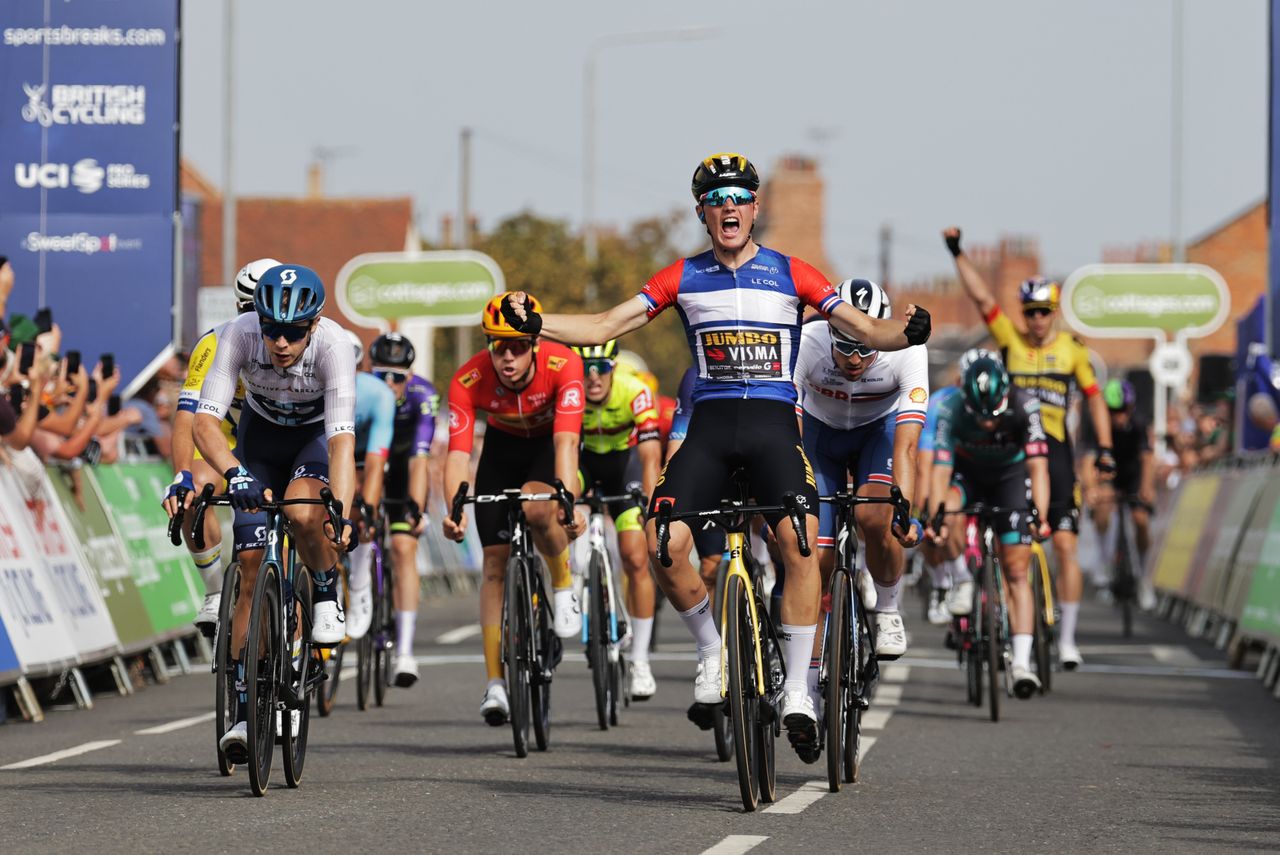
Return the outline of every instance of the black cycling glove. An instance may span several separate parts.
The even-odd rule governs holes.
[[[917,305],[912,317],[908,320],[904,330],[905,337],[910,345],[920,345],[927,342],[931,333],[931,316],[927,309]]]
[[[521,320],[516,313],[512,304],[512,297],[509,293],[504,298],[501,304],[501,311],[503,316],[512,327],[521,333],[529,335],[538,335],[542,327],[542,320],[541,315],[532,309],[531,302],[527,300],[524,305],[527,318]]]

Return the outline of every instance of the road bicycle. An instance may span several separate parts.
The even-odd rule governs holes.
[[[627,662],[622,648],[629,633],[629,618],[610,556],[606,540],[605,515],[607,506],[629,504],[643,509],[646,500],[639,488],[633,488],[629,493],[617,496],[600,496],[594,488],[577,502],[589,508],[587,537],[590,556],[582,603],[583,609],[582,637],[591,671],[598,725],[602,731],[617,725],[619,699],[626,708],[630,706],[626,677]]]
[[[252,594],[249,629],[244,649],[255,653],[244,656],[244,684],[248,697],[248,768],[252,791],[259,797],[265,795],[270,778],[274,745],[278,737],[282,747],[285,780],[290,789],[300,785],[306,756],[311,698],[326,677],[319,650],[312,642],[313,585],[310,571],[297,558],[284,508],[293,505],[322,505],[338,538],[342,533],[341,503],[324,487],[318,499],[288,499],[261,505],[266,515],[266,546]],[[209,506],[232,504],[229,495],[213,496],[214,486],[208,484],[193,505],[194,544],[203,550],[203,517]],[[235,690],[224,686],[226,681],[234,685],[228,635],[222,646],[224,685],[218,689],[218,703],[228,703],[234,710]],[[222,731],[226,714],[214,718]],[[229,634],[230,619],[224,622]]]
[[[910,505],[894,484],[888,497],[858,496],[850,489],[819,500],[835,505],[837,522],[836,563],[828,587],[829,608],[825,616],[819,685],[824,701],[824,725],[820,732],[819,751],[826,750],[828,785],[831,792],[840,792],[843,783],[857,783],[860,775],[861,715],[869,706],[879,674],[879,666],[874,651],[874,623],[861,598],[856,584],[858,539],[855,524],[855,510],[858,505],[889,504],[894,507],[894,523],[904,530],[909,526]]]
[[[516,756],[522,758],[528,755],[530,724],[538,750],[546,751],[550,734],[550,700],[553,672],[562,655],[562,646],[552,627],[552,609],[541,560],[534,548],[524,511],[524,502],[555,501],[559,504],[565,519],[573,519],[574,498],[557,478],[552,493],[525,493],[515,487],[496,494],[468,496],[469,483],[463,481],[451,502],[451,519],[459,524],[465,504],[503,503],[507,506],[510,552],[506,568],[501,636],[503,661],[510,710],[509,715]]]
[[[1041,685],[1040,694],[1046,694],[1051,690],[1054,650],[1056,643],[1056,625],[1053,581],[1047,556],[1041,544],[1033,541],[1028,573],[1032,589],[1032,597],[1035,610],[1035,618],[1033,628],[1033,659]]]
[[[794,493],[785,493],[782,505],[758,506],[749,504],[746,480],[740,469],[732,477],[738,499],[722,501],[718,509],[675,512],[669,500],[657,503],[656,528],[659,559],[665,568],[673,564],[669,553],[670,523],[680,520],[713,521],[727,532],[729,559],[720,614],[722,647],[721,664],[722,674],[721,695],[725,700],[731,725],[741,798],[745,810],[753,812],[761,801],[772,802],[776,797],[775,743],[781,727],[778,703],[786,676],[776,629],[743,557],[749,549],[747,533],[751,515],[785,512],[796,530],[801,555],[810,555],[801,501]]]
[[[1130,639],[1133,634],[1133,613],[1140,608],[1140,563],[1131,533],[1133,529],[1132,513],[1135,508],[1146,510],[1149,515],[1154,513],[1154,508],[1135,495],[1117,496],[1115,517],[1116,535],[1113,556],[1113,576],[1111,584],[1111,592],[1115,603],[1121,610],[1123,636]]]

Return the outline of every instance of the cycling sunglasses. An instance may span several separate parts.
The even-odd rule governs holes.
[[[385,381],[389,380],[395,383],[401,383],[407,381],[410,375],[409,372],[389,369],[375,369],[372,373],[381,380]]]
[[[488,342],[489,351],[500,354],[509,353],[515,356],[522,356],[532,348],[533,342],[531,338],[490,338]]]
[[[832,337],[832,346],[837,352],[846,357],[851,357],[855,354],[861,358],[867,358],[875,354],[877,350],[859,342],[847,341]]]
[[[613,360],[601,359],[594,359],[590,360],[584,360],[584,371],[588,373],[594,372],[598,375],[605,375],[611,373],[615,367],[615,363]]]
[[[274,341],[281,337],[292,343],[304,339],[310,330],[311,326],[309,322],[301,325],[264,321],[260,321],[260,328],[262,335],[269,340]]]
[[[1054,309],[1047,307],[1031,307],[1023,310],[1024,317],[1045,316],[1053,314]]]
[[[700,203],[705,206],[712,207],[720,207],[731,201],[734,205],[746,205],[756,201],[756,196],[752,191],[738,187],[722,187],[711,190],[699,198]]]

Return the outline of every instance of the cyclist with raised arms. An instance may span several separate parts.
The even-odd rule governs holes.
[[[1076,476],[1071,442],[1067,432],[1067,415],[1075,388],[1084,394],[1098,441],[1095,467],[1102,478],[1109,478],[1115,471],[1110,422],[1085,346],[1077,339],[1056,329],[1055,322],[1059,306],[1059,284],[1041,277],[1025,280],[1019,287],[1023,328],[1002,312],[993,291],[960,247],[961,229],[952,226],[943,232],[944,240],[953,257],[961,283],[983,317],[994,340],[1003,353],[1005,365],[1015,384],[1039,398],[1044,428],[1047,436],[1051,491],[1048,522],[1053,531],[1054,551],[1058,557],[1058,597],[1061,616],[1058,647],[1062,666],[1071,671],[1083,662],[1074,636],[1083,586],[1078,557],[1080,491]]]
[[[895,483],[908,498],[915,493],[915,454],[929,398],[928,355],[924,345],[884,354],[834,328],[831,323],[811,322],[804,326],[795,374],[805,453],[814,466],[820,494],[830,495],[845,489],[852,474],[859,496],[888,497]],[[867,566],[856,573],[862,597],[875,616],[875,653],[880,660],[894,660],[906,653],[906,633],[899,610],[899,587],[905,566],[903,546],[913,546],[919,539],[918,522],[907,531],[894,530],[892,506],[885,504],[857,506],[854,516],[866,547],[860,554]],[[842,281],[836,291],[844,302],[873,318],[886,319],[891,315],[890,300],[878,284],[862,279]],[[819,515],[819,562],[824,580],[829,579],[835,565],[836,512],[832,505],[822,504]],[[820,660],[816,655],[809,668],[809,691],[817,703]]]
[[[653,493],[662,463],[658,410],[654,396],[642,379],[633,372],[616,370],[618,347],[615,339],[600,345],[571,348],[583,359],[585,400],[582,446],[579,462],[584,492],[597,484],[603,495],[622,495],[626,490],[628,468],[633,448],[641,467],[641,488],[646,496]],[[614,521],[623,572],[627,576],[626,603],[632,631],[630,693],[635,700],[647,700],[655,694],[656,686],[649,660],[656,602],[655,587],[649,568],[640,508],[625,503],[607,508]]]
[[[997,353],[975,348],[962,356],[960,394],[948,398],[938,409],[930,501],[937,503],[937,513],[930,519],[926,536],[943,546],[947,558],[959,557],[965,548],[965,526],[962,518],[938,518],[943,510],[955,511],[979,501],[1003,511],[995,519],[995,532],[999,540],[999,560],[1007,584],[1013,652],[1012,671],[1015,695],[1026,700],[1041,686],[1030,664],[1034,615],[1033,597],[1028,572],[1032,529],[1037,539],[1048,538],[1050,530],[1044,515],[1050,502],[1046,436],[1040,418],[1040,401],[1028,391],[1013,384]]]
[[[373,374],[392,392],[394,400],[393,434],[387,468],[384,502],[391,532],[391,558],[395,573],[394,596],[396,636],[396,654],[393,667],[395,685],[406,688],[417,682],[419,671],[413,648],[420,591],[418,571],[419,539],[428,522],[426,511],[429,494],[429,455],[436,428],[439,397],[432,382],[412,372],[416,351],[407,338],[399,333],[391,332],[379,336],[369,348]]]
[[[740,466],[747,474],[750,495],[760,504],[780,504],[785,493],[793,493],[809,514],[806,533],[811,541],[817,536],[817,492],[814,476],[802,448],[794,408],[796,393],[793,377],[804,307],[813,307],[850,337],[882,350],[896,350],[926,341],[929,330],[928,312],[908,306],[905,323],[873,319],[842,301],[823,275],[805,262],[757,245],[751,236],[759,211],[759,176],[754,166],[741,154],[723,153],[709,156],[696,166],[691,184],[695,210],[711,238],[712,249],[659,270],[642,288],[639,295],[606,311],[589,315],[541,315],[529,296],[519,292],[503,303],[503,310],[518,330],[579,344],[599,344],[640,328],[670,306],[677,307],[699,375],[693,395],[695,408],[686,439],[666,467],[651,502],[647,528],[651,560],[662,587],[695,638],[700,660],[691,715],[701,727],[713,724],[712,709],[721,702],[721,641],[705,584],[689,560],[692,532],[682,521],[671,525],[670,568],[660,566],[654,510],[664,503],[676,510],[714,508],[727,490],[732,472]],[[788,672],[781,712],[793,743],[803,755],[816,739],[816,711],[807,688],[807,673],[820,607],[820,578],[816,555],[801,557],[797,534],[780,513],[769,516],[789,573],[781,607],[781,639]]]
[[[356,374],[355,457],[358,465],[357,480],[359,484],[353,517],[359,524],[359,544],[351,551],[348,561],[349,600],[346,617],[346,634],[351,639],[361,639],[369,629],[373,614],[371,560],[376,519],[382,498],[385,468],[393,434],[393,422],[396,408],[395,395],[385,384],[371,373],[360,371]],[[347,330],[357,367],[362,363],[364,354],[363,343],[354,332]]]
[[[452,497],[468,477],[478,410],[489,414],[473,490],[474,495],[494,494],[510,488],[537,493],[551,492],[558,478],[571,493],[577,494],[581,434],[584,404],[582,359],[567,346],[516,329],[504,318],[500,307],[506,294],[493,298],[484,310],[481,323],[489,346],[462,365],[452,379],[449,392],[449,450],[444,469],[445,494]],[[511,549],[506,507],[501,503],[475,504],[476,527],[483,550],[483,574],[480,598],[480,617],[487,683],[480,713],[492,727],[505,724],[510,713],[501,655],[501,625],[506,564]],[[553,592],[554,631],[560,639],[575,637],[581,631],[582,617],[570,570],[569,542],[581,533],[585,520],[578,515],[563,521],[554,502],[529,502],[524,509],[535,546],[549,567]],[[468,524],[466,515],[456,525],[447,514],[442,522],[445,537],[461,542]]]
[[[209,483],[222,487],[223,478],[202,456],[194,444],[194,421],[203,383],[216,354],[219,339],[230,321],[210,329],[198,340],[189,357],[187,375],[180,392],[172,429],[171,454],[175,476],[163,499],[163,506],[171,518],[181,510],[189,508],[195,496]],[[222,532],[216,514],[208,513],[204,522],[204,550],[197,550],[193,543],[191,526],[195,515],[185,520],[183,537],[192,559],[206,586],[205,599],[193,622],[204,635],[212,638],[219,613],[223,577],[221,561]],[[254,290],[261,274],[280,263],[270,258],[250,262],[238,272],[233,287],[238,315],[253,311]],[[243,402],[243,390],[238,383],[233,400],[222,423],[222,430],[231,448],[235,448],[235,435]]]
[[[195,442],[206,459],[224,475],[235,511],[235,547],[241,563],[242,582],[232,627],[232,649],[236,651],[240,693],[236,722],[220,743],[230,762],[245,762],[247,755],[247,690],[244,686],[245,640],[252,592],[265,547],[263,502],[299,498],[318,499],[321,489],[328,486],[345,511],[351,507],[355,484],[354,437],[355,365],[351,346],[341,326],[321,315],[326,293],[319,275],[302,265],[282,264],[263,272],[254,294],[255,313],[242,315],[227,326],[202,389],[195,420]],[[344,519],[342,532],[331,531],[322,505],[291,505],[285,509],[299,557],[311,571],[314,590],[312,638],[318,646],[338,644],[345,635],[344,619],[338,600],[337,543],[348,544],[353,527]],[[246,405],[237,431],[238,443],[234,455],[220,425],[234,399],[237,379],[243,384]]]

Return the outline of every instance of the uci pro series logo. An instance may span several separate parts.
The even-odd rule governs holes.
[[[135,165],[130,163],[110,163],[103,167],[94,158],[84,158],[72,164],[60,163],[17,163],[14,167],[14,178],[16,186],[26,189],[67,189],[73,187],[84,194],[93,194],[105,187],[109,189],[144,190],[150,187],[152,178],[147,174],[137,172]]]

